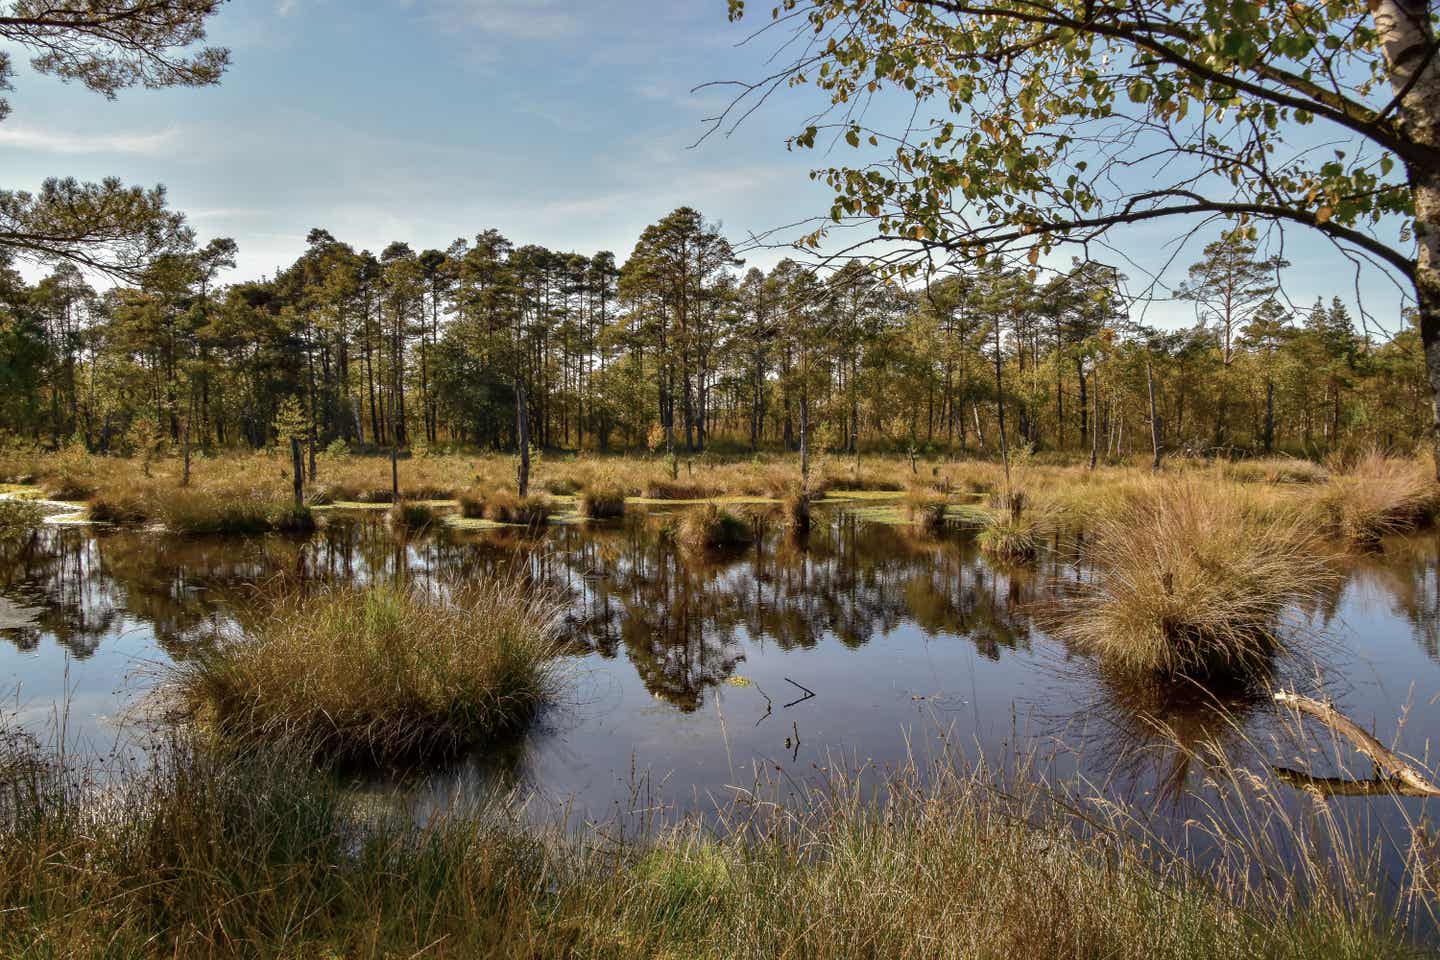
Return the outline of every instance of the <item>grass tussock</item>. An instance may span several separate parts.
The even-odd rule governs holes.
[[[551,604],[514,584],[486,582],[451,597],[387,586],[344,589],[282,601],[273,613],[237,638],[218,639],[212,647],[179,668],[176,689],[185,711],[229,741],[299,743],[322,759],[385,763],[451,756],[489,739],[521,729],[555,691],[556,614]]]
[[[713,833],[683,822],[649,839],[604,841],[521,827],[502,810],[454,811],[425,821],[366,810],[334,783],[299,764],[265,754],[231,755],[176,742],[105,803],[96,803],[96,786],[28,747],[11,748],[0,785],[0,939],[14,956],[50,958],[297,957],[562,958],[686,957],[695,960],[768,960],[779,953],[818,960],[880,956],[900,960],[1106,957],[1110,960],[1239,960],[1243,958],[1373,960],[1418,956],[1373,872],[1342,847],[1305,837],[1296,871],[1266,871],[1260,881],[1226,858],[1204,875],[1163,845],[1132,839],[1114,817],[1074,818],[1057,792],[1022,775],[1007,780],[982,767],[940,766],[926,777],[904,770],[874,801],[841,777],[808,807],[795,797],[732,817],[733,827]]]
[[[597,520],[619,518],[625,514],[626,495],[624,489],[617,485],[595,484],[585,489],[578,498],[577,505],[580,515],[588,519]]]
[[[544,481],[544,489],[550,495],[560,497],[569,497],[578,495],[585,484],[576,476],[557,476]]]
[[[1050,503],[1037,502],[1025,491],[1013,489],[1009,494],[991,493],[989,507],[982,516],[977,543],[987,555],[1001,562],[1019,564],[1032,562],[1038,558],[1045,536],[1054,529],[1057,510]]]
[[[1283,620],[1290,607],[1318,598],[1332,578],[1320,547],[1297,512],[1288,518],[1258,519],[1244,501],[1213,485],[1190,479],[1158,482],[1098,523],[1090,548],[1097,576],[1083,584],[1063,618],[1059,631],[1121,672],[1181,676],[1243,672],[1261,666],[1284,644]]]
[[[1432,465],[1416,460],[1395,458],[1371,451],[1348,467],[1332,475],[1330,481],[1317,494],[1315,505],[1321,522],[1329,534],[1354,544],[1367,545],[1377,543],[1383,536],[1410,531],[1430,519],[1437,505],[1437,490]]]
[[[921,487],[915,487],[907,494],[905,503],[909,518],[913,524],[927,531],[934,532],[944,529],[946,524],[950,506],[948,497]]]
[[[547,523],[552,510],[550,502],[544,497],[539,495],[531,495],[522,499],[506,491],[500,491],[490,495],[485,499],[483,508],[484,518],[497,523],[520,525],[535,528],[543,527]]]
[[[1325,482],[1328,472],[1319,464],[1312,461],[1288,457],[1277,457],[1265,459],[1242,460],[1222,463],[1221,476],[1230,481],[1240,483],[1296,484],[1309,484]]]
[[[644,484],[642,490],[643,498],[658,500],[699,500],[721,495],[723,491],[714,486],[691,481],[671,480],[667,478],[650,478]]]
[[[239,535],[269,532],[308,533],[316,528],[315,517],[308,506],[297,506],[290,500],[274,496],[262,489],[237,489],[195,486],[169,489],[152,485],[129,491],[113,491],[98,496],[90,502],[89,515],[93,521],[121,524],[156,522],[175,532],[198,535]]]
[[[440,520],[435,510],[428,503],[404,500],[403,499],[394,503],[387,513],[393,528],[414,533],[421,533],[433,526]]]
[[[784,496],[781,501],[781,513],[785,526],[789,529],[796,531],[804,531],[810,528],[812,521],[812,496],[791,488]]]
[[[1028,563],[1037,559],[1049,526],[1035,510],[1017,514],[1006,511],[986,512],[977,540],[980,547],[989,557],[1008,563]]]
[[[754,531],[751,524],[739,516],[711,502],[703,506],[687,511],[679,524],[676,536],[680,543],[693,549],[716,550],[748,546],[754,539]]]

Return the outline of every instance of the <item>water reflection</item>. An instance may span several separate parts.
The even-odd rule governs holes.
[[[1057,541],[1035,567],[1009,569],[989,564],[963,534],[928,536],[837,510],[822,514],[805,537],[761,517],[755,546],[719,557],[686,550],[661,533],[657,516],[638,513],[611,524],[553,526],[542,533],[442,529],[423,537],[397,537],[376,514],[336,515],[314,537],[188,538],[131,530],[50,526],[26,543],[0,545],[0,597],[31,612],[24,625],[0,629],[16,655],[0,661],[25,685],[60,671],[58,652],[81,664],[129,636],[127,655],[182,659],[215,631],[263,605],[272,591],[332,583],[406,579],[440,586],[473,578],[520,576],[559,592],[567,602],[577,694],[518,748],[476,760],[479,767],[548,786],[555,794],[590,792],[614,798],[635,766],[674,774],[673,784],[696,794],[723,789],[746,763],[761,762],[796,771],[823,766],[836,749],[861,759],[894,760],[905,754],[904,730],[919,725],[956,726],[982,749],[1000,748],[1024,733],[1063,739],[1085,756],[1070,763],[1178,804],[1204,775],[1194,764],[1208,746],[1253,738],[1271,712],[1263,685],[1176,692],[1108,675],[1045,634],[1047,603],[1067,584],[1088,576],[1073,539]],[[1440,683],[1440,593],[1437,587],[1437,538],[1430,536],[1391,543],[1384,554],[1353,561],[1347,578],[1304,616],[1307,631],[1332,637],[1338,652],[1324,666],[1346,706],[1387,731],[1405,705],[1395,686],[1424,683],[1422,702]],[[75,681],[98,700],[117,697],[115,669],[108,661]],[[1275,681],[1304,688],[1318,673],[1311,660],[1276,664]],[[1426,723],[1440,722],[1440,705],[1418,702],[1407,734],[1422,748]],[[817,694],[796,705],[775,694],[801,686]]]

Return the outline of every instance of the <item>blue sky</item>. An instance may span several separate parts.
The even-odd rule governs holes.
[[[774,44],[737,45],[758,23],[728,24],[723,0],[235,0],[214,20],[210,40],[232,49],[233,65],[219,88],[124,92],[115,103],[19,67],[10,118],[0,125],[6,187],[31,188],[47,175],[118,176],[131,183],[166,183],[173,205],[187,212],[201,239],[230,235],[241,247],[235,280],[273,273],[299,255],[310,227],[324,227],[344,241],[377,251],[396,238],[423,250],[494,226],[513,240],[587,252],[610,248],[623,261],[643,227],[682,203],[697,207],[736,237],[825,212],[830,194],[806,175],[824,156],[786,152],[783,141],[816,102],[814,90],[780,96],[733,133],[689,149],[724,98],[722,91],[691,93],[703,81],[758,77]],[[1337,293],[1353,301],[1352,271],[1322,245],[1295,234],[1286,250],[1295,266],[1285,279],[1297,304]],[[1158,225],[1117,237],[1120,246],[1145,269],[1163,263],[1173,226]],[[1396,298],[1389,285],[1372,277],[1363,285],[1369,309],[1393,327]],[[1170,325],[1190,318],[1189,304],[1153,309],[1150,318]],[[784,254],[764,251],[750,261],[766,267]],[[1179,256],[1176,281],[1203,241]]]

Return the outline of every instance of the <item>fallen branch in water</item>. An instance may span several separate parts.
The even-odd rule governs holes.
[[[1277,766],[1272,768],[1273,773],[1283,782],[1298,789],[1311,790],[1326,796],[1365,796],[1388,795],[1427,797],[1435,795],[1432,789],[1418,789],[1397,779],[1378,777],[1363,780],[1340,777],[1315,776],[1290,768]]]
[[[1348,739],[1357,751],[1371,759],[1380,775],[1372,780],[1348,780],[1341,778],[1315,777],[1283,768],[1276,768],[1277,775],[1292,785],[1312,787],[1330,795],[1355,795],[1390,792],[1408,796],[1440,796],[1440,789],[1412,764],[1383,745],[1372,735],[1329,703],[1286,691],[1274,693],[1275,702],[1316,718],[1334,732]]]

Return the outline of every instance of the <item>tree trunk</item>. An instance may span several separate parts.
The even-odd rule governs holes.
[[[299,437],[291,437],[293,492],[296,509],[303,508],[304,473],[300,442]]]
[[[1274,381],[1267,377],[1266,384],[1266,407],[1263,438],[1264,452],[1268,455],[1273,452],[1274,438]]]
[[[1414,277],[1420,330],[1431,394],[1431,440],[1437,475],[1440,479],[1440,57],[1432,56],[1431,0],[1372,0],[1369,5],[1388,67],[1392,88],[1400,98],[1398,116],[1409,139],[1427,149],[1424,158],[1405,162],[1415,208],[1415,230],[1418,252]]]
[[[1008,458],[1008,444],[1005,427],[1003,385],[1003,356],[1001,349],[1000,331],[998,321],[995,325],[995,364],[997,411],[997,424],[1006,488],[1006,499],[1007,507],[1012,501],[1010,469]]]
[[[1093,413],[1091,427],[1091,445],[1088,469],[1092,471],[1096,468],[1098,459],[1098,449],[1100,430],[1100,398],[1098,370],[1094,375],[1094,380],[1091,391],[1092,395]]]
[[[1161,465],[1160,423],[1157,412],[1152,364],[1147,357],[1146,366],[1147,384],[1153,457],[1152,472],[1158,472]]]
[[[525,390],[523,382],[516,381],[516,431],[519,460],[517,473],[518,495],[522,498],[528,496],[528,490],[530,467],[528,410]]]
[[[800,430],[799,444],[801,480],[801,497],[808,500],[809,490],[809,412],[808,391],[806,385],[802,383],[799,400]]]

